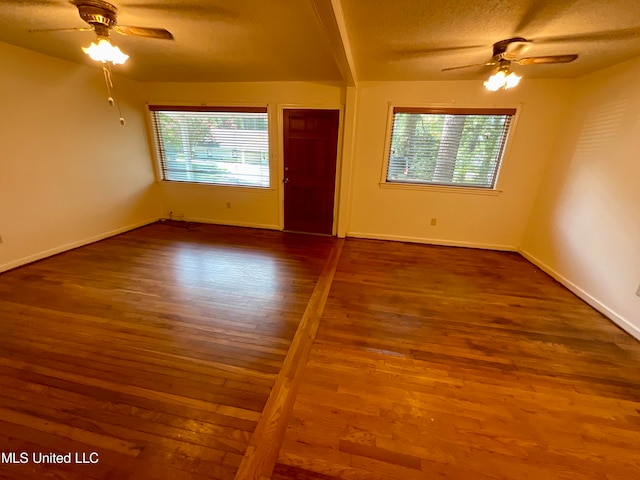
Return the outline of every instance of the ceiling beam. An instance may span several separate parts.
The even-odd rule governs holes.
[[[325,31],[330,42],[333,53],[340,71],[348,86],[355,86],[357,81],[355,65],[347,33],[347,29],[341,4],[341,0],[311,0],[317,16]]]

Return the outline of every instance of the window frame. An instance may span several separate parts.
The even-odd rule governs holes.
[[[193,105],[187,104],[147,103],[149,135],[152,151],[155,158],[154,164],[157,181],[163,184],[171,185],[210,188],[255,189],[263,191],[274,189],[273,161],[272,120],[269,105],[262,104],[256,105],[244,105],[240,104],[226,105],[211,105],[201,104]],[[190,112],[222,112],[255,113],[265,113],[267,120],[267,138],[268,152],[267,157],[269,177],[269,184],[265,186],[261,185],[235,184],[231,183],[202,182],[183,180],[172,180],[164,178],[163,158],[157,140],[159,136],[153,113],[163,111]]]
[[[387,123],[385,137],[385,143],[379,187],[387,189],[414,190],[426,190],[439,192],[482,195],[498,195],[502,193],[501,184],[503,176],[501,175],[505,162],[508,158],[513,142],[521,105],[489,106],[425,105],[421,106],[413,104],[409,105],[395,104],[389,102],[388,107]],[[389,181],[387,177],[390,160],[391,147],[395,115],[397,113],[438,114],[446,114],[450,113],[463,114],[512,115],[509,129],[498,165],[495,171],[493,187],[485,187],[466,185],[458,185],[415,182],[399,182]]]

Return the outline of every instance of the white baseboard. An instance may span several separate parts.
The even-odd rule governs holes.
[[[0,265],[0,273],[6,271],[34,262],[54,255],[86,245],[129,231],[155,222],[160,218],[153,218],[147,220],[113,230],[84,239],[59,246]]]
[[[281,228],[277,225],[242,222],[214,219],[192,217],[188,217],[183,220],[189,222],[210,224],[219,225],[253,228],[275,230],[281,230]]]
[[[604,315],[636,339],[640,340],[640,328],[629,321],[611,309],[584,290],[531,254],[523,250],[518,251],[523,257],[549,275],[568,289],[592,307]]]
[[[427,244],[443,246],[450,246],[482,249],[517,252],[518,248],[515,246],[494,244],[490,244],[467,242],[455,241],[417,237],[412,237],[392,235],[371,233],[353,232],[347,232],[345,236],[349,237],[366,239],[383,240],[395,241],[413,243]]]

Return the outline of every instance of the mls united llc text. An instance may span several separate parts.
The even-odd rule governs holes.
[[[53,452],[48,453],[40,452],[1,452],[0,459],[2,464],[26,464],[30,463],[39,464],[95,464],[99,462],[99,454],[96,452],[69,452],[65,454],[60,454]]]

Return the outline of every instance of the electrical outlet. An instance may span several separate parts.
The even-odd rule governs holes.
[[[437,224],[437,218],[431,218],[431,220],[430,225],[432,226],[436,226]]]
[[[639,285],[636,291],[636,295],[640,297],[640,285]],[[0,244],[1,242],[1,237],[0,239]]]
[[[231,209],[231,202],[226,202],[226,207],[227,209]]]

